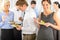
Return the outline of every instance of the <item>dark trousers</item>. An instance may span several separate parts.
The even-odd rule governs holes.
[[[13,29],[1,29],[1,40],[14,40],[14,38]]]
[[[22,40],[22,30],[20,30],[20,31],[15,28],[14,29],[14,39],[17,40]]]
[[[54,40],[60,40],[60,31],[56,30],[53,30],[54,36]]]

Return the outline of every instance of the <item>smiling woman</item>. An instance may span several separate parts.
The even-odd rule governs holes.
[[[38,33],[37,40],[54,40],[53,31],[53,29],[51,27],[47,27],[47,23],[45,26],[45,23],[49,22],[53,24],[55,23],[53,17],[54,12],[52,12],[51,8],[50,10],[51,5],[51,1],[49,0],[42,0],[41,3],[42,3],[43,11],[42,13],[41,11],[41,14],[37,23],[37,21],[36,20],[37,24],[39,24],[40,25],[40,27]],[[42,19],[42,24],[41,22]],[[40,24],[38,23],[39,22],[40,22]]]
[[[3,3],[3,7],[2,5],[3,9],[0,13],[0,22],[1,34],[1,40],[14,40],[13,37],[13,28],[9,22],[14,20],[14,13],[13,12],[9,10],[10,6],[10,1],[8,0],[4,0]]]

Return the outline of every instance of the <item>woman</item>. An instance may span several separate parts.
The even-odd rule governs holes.
[[[55,1],[53,5],[55,10],[55,12],[59,19],[60,19],[60,6],[59,2]],[[59,36],[60,38],[60,31],[56,31],[58,30],[54,31],[55,35],[55,40],[60,40]]]
[[[1,13],[0,14],[0,21],[1,33],[1,40],[14,40],[13,37],[14,39],[13,34],[13,28],[10,23],[10,21],[13,21],[14,17],[14,13],[13,12],[9,10],[10,5],[10,1],[6,0],[4,0],[3,5],[4,3],[3,8],[3,9]]]
[[[40,24],[40,28],[38,34],[37,40],[54,40],[53,29],[55,29],[60,30],[60,20],[55,14],[57,13],[52,12],[50,8],[51,2],[50,0],[42,0],[42,3],[44,11],[41,13],[41,17],[40,17],[38,22],[35,18],[34,21],[38,23],[36,24]],[[41,20],[45,22],[41,24],[40,22]],[[55,21],[56,23],[58,25],[55,25]]]

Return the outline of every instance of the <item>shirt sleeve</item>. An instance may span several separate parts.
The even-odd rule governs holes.
[[[1,28],[4,24],[4,22],[2,20],[2,16],[0,14],[0,26]]]

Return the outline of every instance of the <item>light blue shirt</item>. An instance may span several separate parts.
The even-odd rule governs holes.
[[[35,8],[34,10],[36,14],[36,17],[40,16],[39,15],[38,9]]]
[[[5,19],[3,23],[2,18],[2,16],[6,16],[5,12],[3,10],[0,14],[0,27],[3,29],[13,29],[13,28],[9,22],[14,20],[14,13],[11,11],[9,11],[9,13]]]

